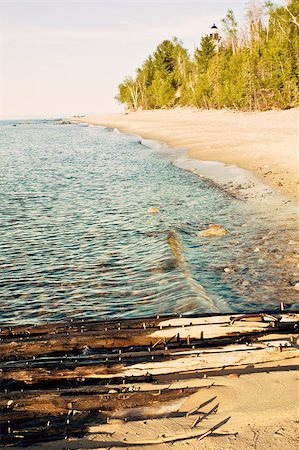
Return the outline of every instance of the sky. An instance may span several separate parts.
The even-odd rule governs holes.
[[[233,9],[238,22],[244,23],[246,0],[0,0],[0,119],[11,118],[28,118],[57,117],[80,114],[100,114],[116,112],[123,109],[114,98],[117,93],[118,84],[128,75],[134,76],[135,71],[162,40],[176,36],[183,41],[184,46],[191,52],[198,46],[202,36],[208,33],[214,22],[221,30],[221,21],[229,8]]]

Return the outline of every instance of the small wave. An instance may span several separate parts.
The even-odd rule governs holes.
[[[183,254],[181,243],[177,232],[171,229],[167,237],[167,242],[170,248],[173,257],[173,261],[175,266],[181,269],[185,276],[186,281],[191,287],[195,289],[200,296],[200,300],[207,302],[212,311],[215,312],[217,311],[217,307],[215,305],[213,301],[208,295],[205,290],[204,287],[193,278],[191,271],[187,264]]]

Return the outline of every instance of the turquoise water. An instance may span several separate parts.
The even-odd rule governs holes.
[[[76,318],[133,317],[150,316],[155,314],[248,311],[276,308],[281,300],[298,307],[298,295],[291,286],[294,281],[294,267],[282,262],[293,232],[292,221],[285,221],[281,233],[282,217],[274,219],[272,209],[253,208],[248,202],[239,200],[193,174],[178,168],[156,151],[142,144],[140,139],[102,128],[76,125],[64,125],[51,121],[1,122],[0,189],[1,210],[0,287],[2,323],[38,323]],[[221,224],[231,232],[222,238],[204,238],[199,236],[199,232],[211,223]],[[159,207],[159,214],[148,214],[149,207]],[[225,267],[231,267],[235,270],[230,273],[223,272]]]

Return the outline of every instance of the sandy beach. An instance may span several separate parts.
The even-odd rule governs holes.
[[[298,202],[299,183],[298,172],[299,155],[298,150],[298,125],[299,113],[297,109],[281,111],[253,112],[235,112],[223,110],[215,110],[201,111],[189,109],[142,111],[104,116],[88,116],[80,120],[86,123],[117,128],[121,131],[139,135],[146,139],[152,139],[164,142],[170,146],[187,150],[190,158],[206,161],[218,161],[228,164],[233,164],[251,171],[278,192]]]
[[[296,420],[298,381],[295,371],[283,370],[283,366],[287,364],[287,360],[280,362],[281,369],[271,373],[270,366],[267,372],[267,365],[260,369],[261,373],[246,373],[240,376],[235,374],[176,382],[175,387],[186,388],[194,385],[200,389],[187,400],[176,402],[180,413],[177,417],[166,417],[128,421],[120,419],[112,419],[106,424],[95,424],[89,427],[84,437],[50,442],[43,444],[28,446],[28,450],[59,449],[133,448],[137,450],[164,450],[170,447],[177,450],[186,449],[221,450],[265,450],[271,449],[288,450],[297,446],[298,421]],[[187,415],[192,409],[205,402],[209,403],[200,409],[204,412],[208,412],[213,407],[219,404],[217,414],[213,414],[195,427],[191,428],[197,415]],[[221,428],[199,442],[197,436],[216,424],[231,417]],[[167,442],[167,437],[173,437],[176,441]],[[292,364],[298,364],[298,360],[292,360]],[[141,384],[138,388],[146,388]],[[152,409],[157,413],[157,407]],[[156,389],[160,386],[152,386]]]

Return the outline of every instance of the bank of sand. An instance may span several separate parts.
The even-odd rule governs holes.
[[[162,141],[171,146],[186,149],[190,158],[208,161],[218,161],[239,166],[253,172],[282,194],[298,201],[299,197],[299,187],[298,168],[299,156],[298,139],[299,109],[280,111],[254,112],[234,112],[223,110],[213,110],[203,111],[188,109],[142,111],[104,116],[88,116],[80,120],[87,123],[117,128],[121,131],[139,135],[146,139],[152,139]]]

